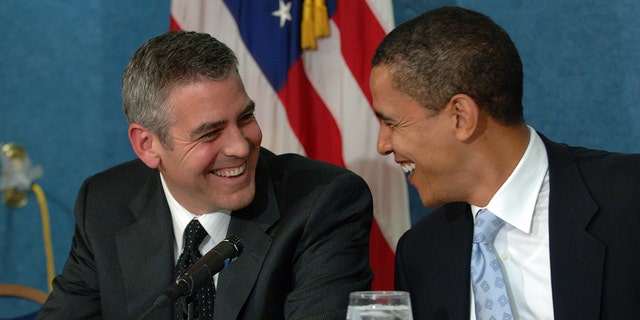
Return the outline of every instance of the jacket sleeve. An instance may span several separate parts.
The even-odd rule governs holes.
[[[372,196],[366,183],[358,176],[350,172],[345,172],[321,187],[321,191],[301,202],[304,208],[294,206],[289,210],[311,210],[310,214],[299,241],[297,253],[294,257],[292,287],[285,304],[285,319],[345,319],[350,292],[366,290],[370,290],[373,276],[369,263],[369,240],[373,214]]]
[[[53,281],[53,290],[42,307],[36,319],[101,319],[101,310],[98,287],[98,281],[96,269],[91,247],[87,237],[84,223],[85,219],[85,199],[87,194],[88,180],[83,183],[76,201],[75,210],[75,218],[76,224],[70,253],[61,274],[55,277]]]

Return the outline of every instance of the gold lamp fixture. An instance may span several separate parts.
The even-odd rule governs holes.
[[[24,207],[28,201],[28,192],[31,188],[33,181],[42,176],[42,168],[39,166],[32,166],[25,148],[21,145],[17,143],[12,142],[2,145],[2,151],[0,154],[2,169],[2,174],[0,177],[0,188],[3,192],[3,201],[6,206],[13,209],[18,209]]]
[[[51,237],[48,209],[44,192],[40,186],[33,181],[43,176],[43,171],[41,165],[33,166],[24,146],[14,142],[3,144],[0,142],[1,149],[0,156],[1,171],[0,180],[0,189],[3,193],[3,203],[8,207],[12,209],[18,209],[24,207],[28,201],[28,192],[32,190],[39,204],[42,218],[42,227],[47,266],[47,273],[49,288],[51,292],[53,279],[55,275],[54,258]]]

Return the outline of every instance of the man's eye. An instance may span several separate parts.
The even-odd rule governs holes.
[[[214,130],[209,132],[208,132],[200,137],[201,140],[211,140],[214,138],[218,135],[220,131],[218,130]]]
[[[241,120],[239,121],[244,123],[253,121],[255,118],[255,114],[253,113],[249,113],[251,114],[247,114],[243,115],[240,119]]]

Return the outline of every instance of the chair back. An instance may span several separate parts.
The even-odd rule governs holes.
[[[13,298],[27,300],[36,303],[40,305],[44,304],[49,294],[39,289],[23,285],[17,284],[0,283],[0,297]],[[15,320],[22,319],[34,319],[36,313],[30,314],[15,318],[10,318]],[[3,318],[0,316],[1,319],[9,319],[7,318]]]
[[[0,297],[11,297],[24,299],[32,301],[37,303],[41,305],[47,300],[48,294],[41,290],[35,288],[17,284],[12,284],[0,283]]]

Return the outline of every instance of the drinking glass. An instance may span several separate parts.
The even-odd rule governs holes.
[[[350,293],[349,304],[346,319],[349,320],[413,320],[409,293],[402,291],[359,291]]]

